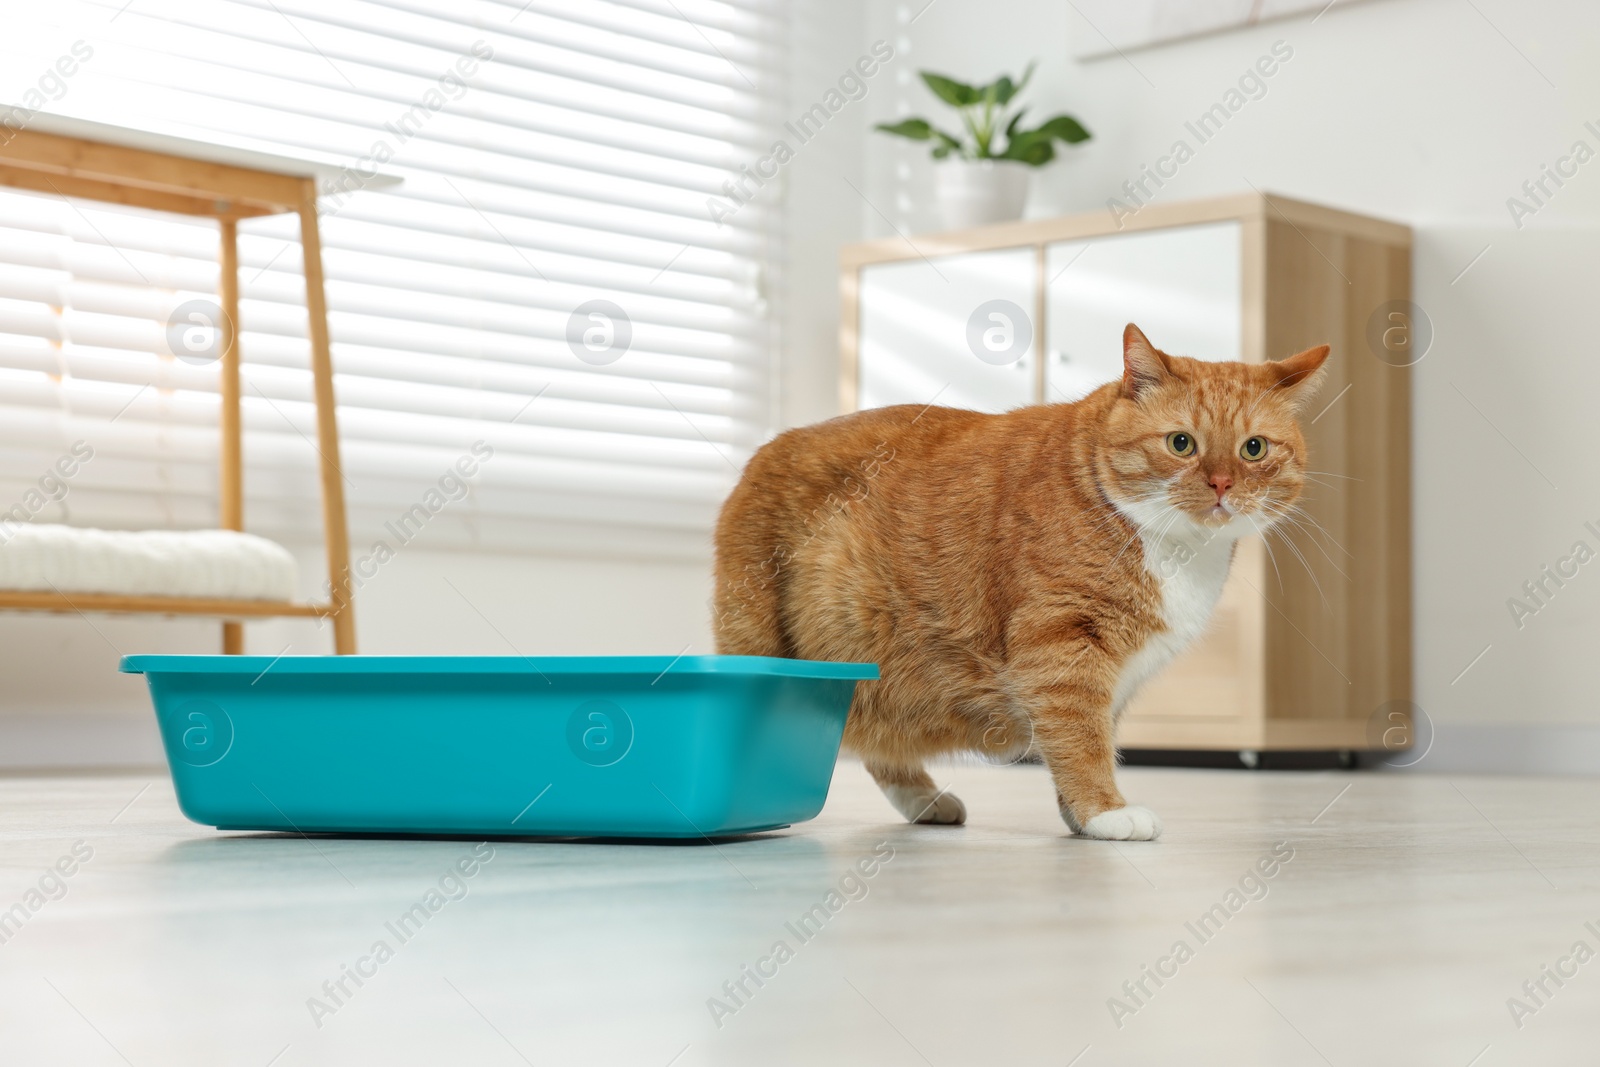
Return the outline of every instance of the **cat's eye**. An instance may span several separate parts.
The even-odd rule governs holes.
[[[1174,454],[1181,457],[1187,457],[1193,455],[1196,450],[1194,439],[1190,434],[1180,431],[1169,433],[1166,437],[1167,446]]]
[[[1266,439],[1258,436],[1253,436],[1245,441],[1240,451],[1242,458],[1251,461],[1257,461],[1263,458],[1268,452],[1268,443]]]

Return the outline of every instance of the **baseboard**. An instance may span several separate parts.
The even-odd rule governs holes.
[[[43,768],[83,769],[94,768],[165,767],[165,760],[154,716],[69,713],[0,715],[0,771],[37,770]]]
[[[1374,754],[1363,754],[1362,764],[1378,770],[1418,773],[1476,773],[1554,775],[1600,775],[1600,726],[1453,724],[1435,724],[1430,738],[1419,737],[1415,748],[1384,758]]]
[[[1212,750],[1122,749],[1119,754],[1123,766],[1206,768],[1234,770],[1247,768],[1280,771],[1303,770],[1315,771],[1349,769],[1355,765],[1355,759],[1349,750],[1326,749],[1312,750],[1253,750],[1250,764],[1245,763],[1238,749]]]

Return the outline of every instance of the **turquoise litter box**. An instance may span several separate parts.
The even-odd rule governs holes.
[[[225,830],[509,836],[703,838],[768,830],[812,818],[824,805],[855,685],[878,677],[877,666],[742,656],[624,657],[468,657],[137,655],[123,658],[121,671],[146,675],[181,810],[195,822]]]

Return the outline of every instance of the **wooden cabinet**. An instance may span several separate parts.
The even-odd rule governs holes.
[[[841,403],[844,411],[901,403],[935,403],[989,411],[1075,399],[1121,374],[1121,330],[1132,320],[1166,351],[1208,359],[1262,361],[1326,342],[1334,346],[1325,387],[1302,421],[1317,476],[1301,502],[1318,529],[1277,529],[1263,542],[1243,541],[1211,628],[1201,641],[1144,688],[1120,724],[1120,741],[1128,748],[1294,750],[1381,748],[1408,736],[1411,690],[1410,367],[1426,353],[1413,351],[1409,227],[1267,194],[1252,195],[1147,207],[1118,225],[1107,212],[848,245],[841,254]]]

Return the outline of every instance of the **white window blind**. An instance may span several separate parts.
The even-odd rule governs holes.
[[[714,510],[770,424],[770,364],[777,331],[770,299],[778,256],[775,200],[765,193],[718,224],[706,202],[770,143],[781,116],[780,5],[761,0],[111,0],[9,6],[0,43],[4,99],[27,107],[42,95],[50,112],[372,168],[373,164],[405,181],[397,189],[331,192],[323,201],[323,240],[348,507],[358,554],[433,489],[448,500],[428,524],[428,543],[493,547],[703,553]],[[169,321],[177,307],[216,293],[216,223],[0,189],[0,509],[56,496],[55,461],[84,440],[94,459],[75,466],[63,499],[27,508],[38,520],[118,527],[208,527],[217,521],[218,366],[177,358]],[[320,529],[298,229],[292,216],[244,220],[240,226],[246,529],[292,541],[314,540]],[[494,452],[461,491],[450,475],[479,441]],[[622,309],[626,320],[584,313],[594,300]],[[26,128],[25,111],[0,112],[0,121]]]

